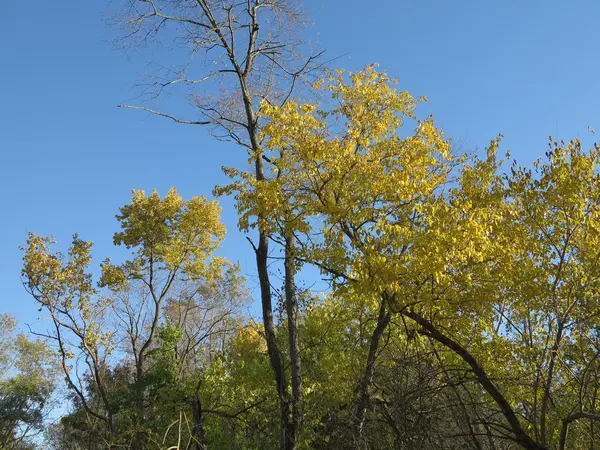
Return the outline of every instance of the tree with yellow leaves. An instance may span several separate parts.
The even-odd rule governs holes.
[[[131,437],[133,448],[143,448],[151,435],[146,426],[150,380],[147,375],[156,364],[153,359],[159,344],[167,338],[158,334],[175,318],[175,312],[190,307],[202,308],[206,294],[228,284],[233,288],[244,281],[235,276],[237,268],[221,258],[213,255],[225,235],[225,229],[220,220],[220,209],[216,202],[199,196],[185,202],[172,188],[163,199],[155,192],[147,196],[143,191],[134,191],[131,203],[122,207],[117,217],[122,229],[114,235],[114,243],[132,250],[132,257],[121,264],[114,264],[108,259],[101,264],[101,276],[96,288],[90,268],[92,244],[75,236],[66,258],[60,253],[51,251],[53,240],[31,234],[24,249],[23,279],[29,292],[49,314],[52,324],[49,336],[56,344],[68,386],[79,403],[93,420],[105,424],[98,433],[105,441],[106,447],[111,448],[124,438],[118,424],[123,407],[114,397],[110,384],[115,354],[125,352],[132,366],[131,392],[129,396],[134,404],[124,406],[134,410],[134,433]],[[198,351],[207,335],[219,332],[219,324],[234,313],[235,306],[244,300],[243,292],[237,290],[238,297],[220,311],[207,309],[204,314],[205,322],[189,335],[185,351],[175,348],[180,361],[188,357],[192,349]],[[86,383],[90,382],[100,402],[91,402],[86,393]],[[179,325],[185,331],[186,323]]]
[[[457,354],[499,410],[502,420],[491,422],[501,435],[529,449],[543,449],[551,442],[564,448],[569,426],[578,420],[595,420],[595,407],[583,412],[582,399],[551,417],[553,390],[560,388],[568,398],[567,374],[557,375],[559,350],[577,348],[583,338],[594,343],[593,313],[594,279],[597,257],[594,243],[598,188],[597,149],[584,153],[577,142],[555,148],[548,153],[548,163],[538,163],[538,179],[525,169],[515,169],[511,176],[502,175],[496,153],[499,140],[491,142],[486,160],[453,155],[448,142],[430,120],[417,122],[414,134],[403,138],[398,131],[404,117],[412,119],[415,102],[408,94],[395,91],[386,76],[369,67],[345,81],[340,73],[324,83],[335,105],[332,109],[289,102],[281,108],[264,105],[261,113],[271,121],[263,130],[274,168],[268,182],[257,184],[246,174],[228,170],[237,180],[225,190],[235,191],[243,224],[260,215],[268,226],[282,221],[304,237],[297,259],[315,264],[336,280],[334,293],[371,303],[371,310],[380,312],[364,376],[360,382],[354,437],[360,440],[364,410],[378,338],[391,313],[400,314],[418,325],[418,332]],[[490,358],[496,350],[507,357],[503,362],[524,377],[530,377],[535,366],[531,404],[526,404],[523,391],[501,381],[509,375]],[[591,353],[582,367],[567,367],[572,363],[561,362],[572,373],[589,372],[595,359]],[[587,382],[576,375],[581,392]],[[519,336],[528,336],[527,342],[519,342]]]
[[[267,181],[258,183],[247,173],[228,168],[226,172],[236,180],[218,192],[236,194],[241,227],[259,226],[278,231],[284,240],[292,236],[299,242],[294,251],[297,260],[314,264],[341,281],[340,286],[344,294],[368,305],[377,315],[377,326],[373,333],[364,374],[359,382],[354,437],[360,441],[379,341],[391,317],[390,302],[395,291],[411,284],[410,275],[399,279],[410,261],[414,245],[421,237],[426,208],[433,208],[459,161],[452,156],[449,143],[435,127],[431,119],[416,122],[414,134],[404,138],[399,137],[398,130],[405,120],[414,120],[417,101],[409,93],[395,90],[394,81],[370,66],[359,73],[350,75],[350,83],[346,83],[342,72],[334,74],[317,87],[331,96],[332,109],[290,102],[281,107],[264,104],[260,113],[270,121],[263,130],[268,158],[273,165]]]
[[[169,67],[171,62],[162,64],[165,70],[151,76],[147,92],[151,98],[159,98],[169,91],[178,91],[191,100],[198,117],[187,118],[178,114],[137,105],[120,105],[127,108],[140,110],[184,124],[206,126],[217,139],[233,142],[247,152],[253,170],[251,176],[258,183],[264,182],[270,169],[261,138],[261,130],[264,122],[259,115],[260,105],[263,101],[282,106],[312,80],[323,66],[319,59],[323,52],[315,52],[302,38],[299,32],[307,22],[302,4],[295,0],[251,0],[246,2],[205,0],[182,2],[178,0],[122,0],[123,9],[116,22],[125,29],[125,41],[135,43],[156,39],[161,42],[162,32],[186,44],[190,59],[199,52],[205,53],[204,63],[186,65],[185,69]],[[276,339],[273,300],[269,267],[270,230],[260,225],[257,239],[253,244],[261,295],[262,318],[276,390],[280,404],[280,448],[291,450],[296,447],[296,437],[302,422],[301,375],[297,315],[295,249],[293,234],[287,233],[282,243],[285,254],[285,292],[292,373],[290,378],[285,369],[286,365]]]

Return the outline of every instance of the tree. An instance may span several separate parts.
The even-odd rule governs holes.
[[[23,334],[15,334],[17,323],[12,316],[1,314],[0,319],[0,447],[7,449],[17,449],[32,448],[33,443],[32,438],[38,435],[43,430],[47,416],[51,406],[51,397],[56,383],[56,368],[52,353],[45,342],[38,339],[30,340]]]
[[[391,318],[390,303],[393,292],[389,287],[382,287],[379,280],[392,274],[394,257],[399,267],[410,261],[413,243],[418,240],[423,225],[426,208],[435,203],[457,161],[452,158],[449,145],[430,120],[419,122],[414,134],[404,139],[399,138],[397,131],[405,119],[413,119],[417,101],[407,92],[398,92],[392,87],[393,81],[370,66],[358,74],[350,75],[351,83],[346,84],[342,72],[332,75],[319,86],[325,98],[330,94],[332,109],[319,108],[315,105],[289,102],[280,107],[263,105],[262,114],[270,121],[263,131],[269,159],[273,162],[272,176],[263,183],[257,183],[248,174],[231,169],[228,173],[236,180],[223,192],[236,192],[242,223],[248,224],[251,217],[263,217],[271,223],[284,223],[292,232],[306,235],[299,259],[316,265],[352,290],[343,293],[370,307],[377,317],[377,324],[372,335],[364,373],[359,382],[353,433],[359,446],[379,342]],[[384,227],[389,223],[397,224],[393,233]],[[395,279],[395,285],[409,285],[409,281]]]
[[[115,245],[123,245],[132,251],[132,257],[121,264],[114,264],[108,259],[101,264],[102,273],[98,285],[104,292],[95,287],[89,270],[92,244],[74,237],[67,259],[50,249],[51,239],[31,235],[24,250],[23,276],[25,284],[31,294],[51,315],[53,331],[47,335],[56,344],[67,383],[86,419],[104,424],[98,432],[108,448],[125,439],[130,439],[134,448],[144,448],[153,437],[147,413],[161,384],[169,380],[157,380],[156,375],[171,376],[163,352],[175,352],[180,374],[194,362],[196,370],[202,359],[191,360],[194,354],[210,354],[209,342],[226,333],[238,307],[244,302],[243,280],[237,274],[237,268],[213,253],[225,235],[225,229],[219,219],[219,205],[202,197],[195,197],[186,203],[173,188],[162,200],[156,192],[148,196],[141,191],[134,191],[131,203],[121,208],[118,217],[122,230],[114,235]],[[118,354],[125,356],[123,363],[118,365]],[[175,320],[179,328],[168,325]]]
[[[506,300],[511,306],[502,315],[509,330],[508,337],[517,352],[528,354],[528,367],[523,367],[521,376],[528,378],[531,389],[520,394],[527,405],[526,416],[533,426],[535,438],[543,445],[553,445],[560,449],[574,447],[586,434],[590,446],[597,439],[594,422],[600,418],[596,414],[595,393],[597,383],[590,383],[588,376],[595,372],[595,356],[597,345],[597,297],[599,284],[597,235],[599,211],[598,196],[600,185],[599,171],[600,150],[596,145],[586,152],[578,141],[556,143],[551,141],[545,158],[535,163],[533,170],[514,165],[507,179],[508,195],[516,213],[509,229],[519,247],[511,251],[515,262],[509,268],[516,270],[506,274]],[[580,432],[567,446],[567,431],[574,421],[586,421],[590,429]]]
[[[218,139],[233,141],[247,150],[250,164],[254,167],[253,177],[259,184],[266,180],[265,164],[270,162],[265,157],[260,134],[262,126],[258,113],[261,102],[277,105],[285,104],[296,93],[297,89],[319,66],[316,62],[321,53],[312,53],[304,59],[300,56],[305,44],[297,35],[298,27],[306,22],[301,7],[294,0],[251,0],[242,2],[209,0],[196,0],[188,3],[172,0],[128,0],[124,13],[118,16],[118,22],[126,28],[126,41],[137,43],[151,40],[167,29],[172,29],[176,41],[184,43],[191,60],[182,67],[173,67],[155,76],[148,87],[150,98],[160,97],[166,89],[183,87],[201,117],[190,119],[145,107],[128,105],[123,107],[138,109],[185,124],[206,125]],[[301,369],[297,327],[297,304],[295,290],[294,236],[285,225],[282,231],[286,257],[285,270],[286,300],[292,374],[291,379],[292,391],[290,396],[284,362],[276,341],[271,288],[268,269],[269,241],[275,231],[264,226],[260,217],[258,244],[253,244],[260,284],[263,321],[271,365],[274,375],[281,408],[281,448],[292,449],[301,423],[302,409]],[[192,64],[192,56],[198,52],[204,52],[206,60],[199,68]],[[210,86],[203,92],[198,92],[195,88],[204,85]],[[188,75],[198,70],[203,71],[200,76]]]
[[[368,67],[345,83],[341,74],[331,77],[326,87],[339,105],[330,111],[318,109],[314,106],[289,103],[285,107],[267,110],[273,123],[265,130],[269,136],[268,147],[279,152],[278,171],[284,175],[276,177],[270,193],[287,192],[303,210],[297,216],[320,218],[322,239],[310,247],[306,257],[339,281],[337,291],[363,302],[368,299],[379,303],[379,322],[371,339],[372,347],[359,390],[355,435],[359,438],[372,377],[373,357],[377,351],[377,343],[387,320],[385,306],[424,327],[421,331],[464,357],[482,384],[498,402],[518,439],[528,445],[534,445],[497,389],[465,349],[435,333],[423,315],[431,311],[464,316],[474,293],[481,294],[479,281],[472,278],[490,269],[481,262],[504,255],[507,240],[500,240],[496,227],[503,219],[502,193],[496,192],[499,181],[496,174],[495,141],[490,148],[487,160],[470,163],[468,157],[452,155],[449,144],[431,120],[419,121],[413,135],[401,139],[396,132],[404,117],[412,118],[415,102],[408,93],[399,93],[390,86],[392,80]],[[485,318],[492,310],[491,303],[476,312]],[[457,165],[462,167],[458,180],[454,181]],[[248,201],[244,208],[261,208]],[[247,185],[236,185],[237,189],[248,190]],[[470,326],[468,314],[464,326]]]
[[[513,178],[503,178],[496,156],[497,141],[492,142],[485,160],[452,156],[448,144],[430,120],[419,122],[413,136],[398,138],[397,131],[402,115],[410,115],[412,98],[390,89],[390,80],[368,67],[345,84],[341,76],[331,77],[327,86],[339,106],[330,111],[291,102],[282,107],[268,107],[263,110],[272,122],[265,129],[266,147],[277,153],[277,176],[268,184],[254,184],[246,174],[230,173],[241,178],[229,188],[237,191],[242,214],[281,214],[277,205],[293,202],[296,217],[304,217],[304,233],[316,222],[319,226],[320,240],[309,234],[311,246],[304,257],[340,281],[341,291],[363,299],[375,295],[381,299],[380,324],[386,317],[384,304],[419,326],[419,332],[459,355],[495,403],[510,431],[501,434],[527,448],[544,448],[550,440],[546,425],[556,354],[565,336],[564,325],[583,326],[574,308],[585,300],[579,295],[595,272],[594,255],[585,253],[589,248],[570,236],[574,230],[591,240],[595,207],[596,149],[585,155],[576,143],[550,151],[548,165],[539,164],[540,179],[533,178],[528,170],[515,170]],[[531,314],[549,319],[536,341],[550,343],[542,360],[545,373],[538,372],[534,386],[541,388],[539,431],[531,437],[519,417],[525,413],[511,405],[510,395],[488,373],[490,362],[480,351],[498,347],[513,361],[523,357],[505,348],[518,331],[510,329],[508,338],[501,337],[502,321],[510,319],[511,311],[520,316],[519,321],[535,327]],[[543,293],[544,303],[540,303],[539,290],[523,291],[529,280],[553,280]],[[557,307],[557,289],[565,284],[565,305]],[[362,385],[368,386],[372,367],[368,362]],[[372,340],[374,352],[381,327],[377,327]],[[362,404],[359,399],[356,417],[360,425]],[[566,284],[561,278],[571,274],[577,278]],[[517,252],[512,250],[515,240],[522,236]],[[566,270],[565,258],[578,269]],[[458,333],[447,332],[450,320]],[[472,343],[459,343],[470,333]],[[588,259],[582,262],[577,258],[584,253]],[[593,413],[577,416],[592,419]],[[591,282],[588,295],[594,296]],[[539,217],[527,218],[539,211]],[[586,314],[596,315],[586,307]]]

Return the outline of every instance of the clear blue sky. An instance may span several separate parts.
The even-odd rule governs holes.
[[[12,312],[23,322],[34,323],[39,314],[20,283],[20,246],[28,233],[53,234],[65,244],[74,232],[96,243],[97,262],[112,253],[111,240],[116,225],[114,215],[118,207],[127,202],[132,188],[165,192],[173,185],[186,197],[210,193],[214,185],[225,181],[219,167],[243,162],[244,156],[237,147],[216,142],[202,128],[178,125],[136,112],[117,109],[116,105],[132,98],[134,86],[151,53],[122,54],[105,42],[115,36],[103,21],[110,6],[108,1],[63,0],[59,1],[4,1],[0,10],[0,190],[3,198],[0,231],[0,312]],[[505,134],[504,147],[520,160],[527,163],[544,153],[549,134],[566,139],[581,137],[589,141],[588,125],[600,130],[600,57],[600,3],[596,0],[415,1],[309,0],[305,1],[315,25],[308,33],[320,41],[331,57],[343,55],[335,64],[354,71],[373,61],[399,79],[401,87],[431,100],[421,111],[434,114],[446,133],[470,150],[484,147],[497,133]],[[248,275],[252,275],[252,256],[243,237],[237,231],[232,201],[224,201],[224,219],[230,232],[222,253],[234,260],[240,260]]]

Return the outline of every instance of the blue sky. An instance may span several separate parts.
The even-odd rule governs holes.
[[[110,1],[5,1],[0,10],[0,190],[4,198],[0,228],[0,311],[13,313],[23,322],[34,323],[38,317],[37,309],[20,284],[20,246],[28,233],[53,234],[65,245],[73,232],[95,242],[97,262],[114,253],[111,245],[117,208],[128,201],[132,188],[165,192],[174,185],[184,197],[210,193],[214,185],[225,181],[219,167],[244,163],[244,153],[234,146],[217,142],[202,128],[175,124],[143,113],[118,109],[117,105],[133,98],[133,89],[155,49],[125,55],[106,43],[115,36],[104,20],[110,8]],[[566,139],[580,137],[589,143],[588,125],[600,129],[600,78],[600,29],[597,25],[600,3],[596,0],[423,1],[379,0],[367,5],[361,0],[305,0],[314,25],[306,34],[321,43],[339,67],[357,70],[374,61],[399,80],[401,88],[430,99],[421,109],[422,114],[433,114],[446,133],[469,150],[482,149],[498,132],[505,135],[503,147],[526,164],[544,153],[548,135]],[[231,200],[223,200],[223,216],[230,232],[221,253],[233,260],[239,260],[251,281],[253,257],[243,236],[237,231],[235,213]]]

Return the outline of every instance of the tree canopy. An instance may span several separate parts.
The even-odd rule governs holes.
[[[174,187],[165,193],[133,190],[130,202],[118,208],[113,254],[99,256],[92,243],[74,234],[70,245],[30,232],[22,248],[22,283],[45,319],[31,338],[17,332],[15,318],[0,314],[0,449],[41,448],[79,450],[212,449],[366,449],[580,450],[600,448],[600,146],[550,139],[546,153],[532,165],[524,165],[502,153],[502,136],[492,136],[484,152],[463,152],[421,107],[428,99],[412,95],[374,63],[357,72],[333,70],[303,37],[299,29],[306,21],[300,3],[286,0],[126,0],[115,22],[126,31],[120,43],[138,45],[164,38],[186,51],[191,61],[182,68],[166,67],[148,81],[152,100],[183,91],[198,116],[193,118],[140,105],[122,105],[185,124],[208,128],[209,133],[244,150],[246,163],[223,169],[225,181],[212,192],[185,200]],[[250,275],[222,255],[226,232],[218,199],[229,195],[234,200],[239,231],[244,234],[256,260]],[[202,64],[192,64],[197,53],[205,55]]]

